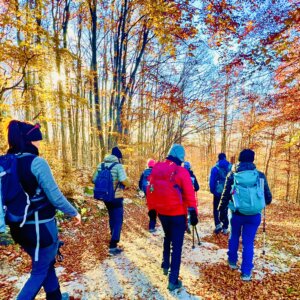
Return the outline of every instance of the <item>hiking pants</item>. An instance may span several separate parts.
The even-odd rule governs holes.
[[[109,246],[109,248],[115,248],[120,240],[121,230],[122,230],[123,218],[124,211],[123,206],[123,198],[117,198],[112,202],[105,202],[105,204],[108,210],[109,218],[109,224],[111,236],[111,240]]]
[[[232,213],[231,224],[231,230],[228,247],[229,247],[228,254],[228,260],[232,263],[236,263],[238,259],[239,238],[242,236],[242,259],[241,270],[242,274],[250,275],[253,268],[254,246],[254,241],[256,233],[261,221],[261,214],[258,214],[249,216]]]
[[[219,196],[213,195],[213,214],[215,226],[216,227],[221,223],[220,218],[220,212],[218,210],[219,202],[220,204],[221,195]],[[226,214],[227,217],[222,220],[222,227],[223,229],[227,229],[229,224],[227,213]]]
[[[58,233],[56,224],[55,219],[48,224],[48,229],[52,237],[55,242],[48,247],[39,249],[38,261],[34,261],[35,252],[35,248],[23,247],[26,252],[30,255],[32,262],[32,268],[31,273],[29,278],[18,295],[16,300],[29,300],[34,299],[37,294],[43,285],[43,287],[47,295],[47,299],[61,299],[56,297],[48,297],[47,293],[48,294],[52,294],[57,291],[60,293],[58,279],[56,275],[54,266],[55,262],[55,258],[57,253],[58,247]]]
[[[156,223],[156,219],[157,215],[155,210],[154,209],[149,211],[148,210],[149,222],[149,230],[154,229],[155,229]]]
[[[165,234],[163,245],[163,253],[162,268],[166,269],[170,269],[169,282],[177,285],[179,273],[181,261],[181,257],[184,235],[186,228],[186,215],[173,216],[159,215],[160,220]],[[170,253],[171,255],[171,264],[170,261]],[[170,252],[172,247],[172,253]]]

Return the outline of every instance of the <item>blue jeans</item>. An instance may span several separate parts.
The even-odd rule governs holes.
[[[221,225],[220,216],[220,212],[218,210],[219,202],[220,204],[221,195],[219,196],[213,195],[213,214],[215,226],[216,228],[220,223]],[[228,217],[223,219],[222,227],[223,229],[227,229],[229,224]],[[227,213],[226,214],[227,216]]]
[[[29,278],[20,292],[17,297],[17,300],[27,300],[34,299],[37,294],[40,290],[42,285],[46,293],[50,293],[55,291],[59,289],[59,284],[58,279],[56,275],[54,266],[55,262],[55,258],[57,253],[58,247],[58,233],[56,224],[55,220],[47,223],[47,227],[52,236],[52,237],[55,242],[51,245],[45,248],[39,248],[39,254],[38,261],[34,261],[35,252],[35,248],[24,247],[24,249],[30,256],[32,260],[32,268],[31,273]]]
[[[179,273],[181,261],[182,245],[183,245],[184,235],[186,228],[186,215],[173,216],[159,215],[160,220],[165,234],[163,246],[163,255],[162,268],[169,269],[170,268],[169,282],[177,285]],[[170,253],[171,255],[171,264],[170,261]],[[172,253],[170,252],[172,247]]]
[[[253,264],[254,250],[254,241],[256,233],[261,221],[261,214],[252,215],[250,216],[242,215],[238,215],[233,212],[231,220],[231,230],[228,247],[228,260],[232,263],[236,263],[238,259],[239,240],[242,235],[242,247],[243,245],[242,254],[242,258],[241,273],[247,275],[251,275],[252,270],[254,266]]]
[[[124,211],[123,204],[123,198],[119,198],[114,200],[114,202],[109,202],[105,203],[106,206],[108,210],[109,218],[109,224],[111,236],[110,245],[109,243],[109,248],[115,248],[120,240],[121,230],[122,230],[123,218]]]

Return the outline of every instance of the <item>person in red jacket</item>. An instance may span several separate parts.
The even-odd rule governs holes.
[[[171,148],[165,161],[156,163],[152,170],[147,188],[147,202],[149,211],[153,209],[157,211],[160,220],[165,234],[163,246],[163,258],[161,266],[165,275],[167,276],[170,268],[168,290],[172,291],[181,287],[183,283],[178,279],[179,274],[183,241],[186,228],[186,220],[188,211],[190,215],[191,225],[195,226],[198,222],[196,199],[193,185],[188,171],[181,166],[185,156],[185,151],[182,145],[174,144]]]

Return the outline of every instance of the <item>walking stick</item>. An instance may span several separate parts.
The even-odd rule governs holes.
[[[193,225],[192,230],[192,243],[193,241],[192,245],[192,249],[195,249],[194,236],[195,228]]]
[[[201,245],[200,239],[198,234],[197,227],[195,226],[192,227],[195,229],[198,241],[198,245]]]
[[[266,250],[265,252],[266,242],[266,210],[264,207],[263,216],[263,252],[262,250],[263,258],[263,264],[262,269],[263,275],[264,277],[265,260],[265,258]]]

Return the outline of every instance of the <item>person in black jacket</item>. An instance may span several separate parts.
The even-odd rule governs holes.
[[[186,161],[184,163],[184,168],[188,170],[193,184],[195,192],[199,191],[200,188],[196,177],[192,170],[191,171],[191,166],[190,162]]]
[[[230,172],[226,179],[224,190],[221,197],[219,208],[221,220],[227,218],[227,206],[230,210],[232,215],[230,222],[231,228],[231,232],[228,245],[228,264],[231,269],[237,269],[238,252],[240,235],[242,238],[242,246],[243,244],[241,271],[242,272],[241,279],[244,281],[250,281],[253,267],[254,245],[254,241],[257,230],[261,222],[261,212],[250,214],[244,214],[235,209],[233,199],[232,201],[233,193],[237,192],[233,189],[235,174],[245,171],[253,170],[256,171],[256,165],[253,163],[255,154],[251,149],[243,149],[239,155],[239,162],[235,167],[235,169]],[[259,181],[263,181],[263,192],[262,190],[266,205],[270,204],[272,200],[272,195],[270,191],[266,177],[262,172],[257,171]]]

